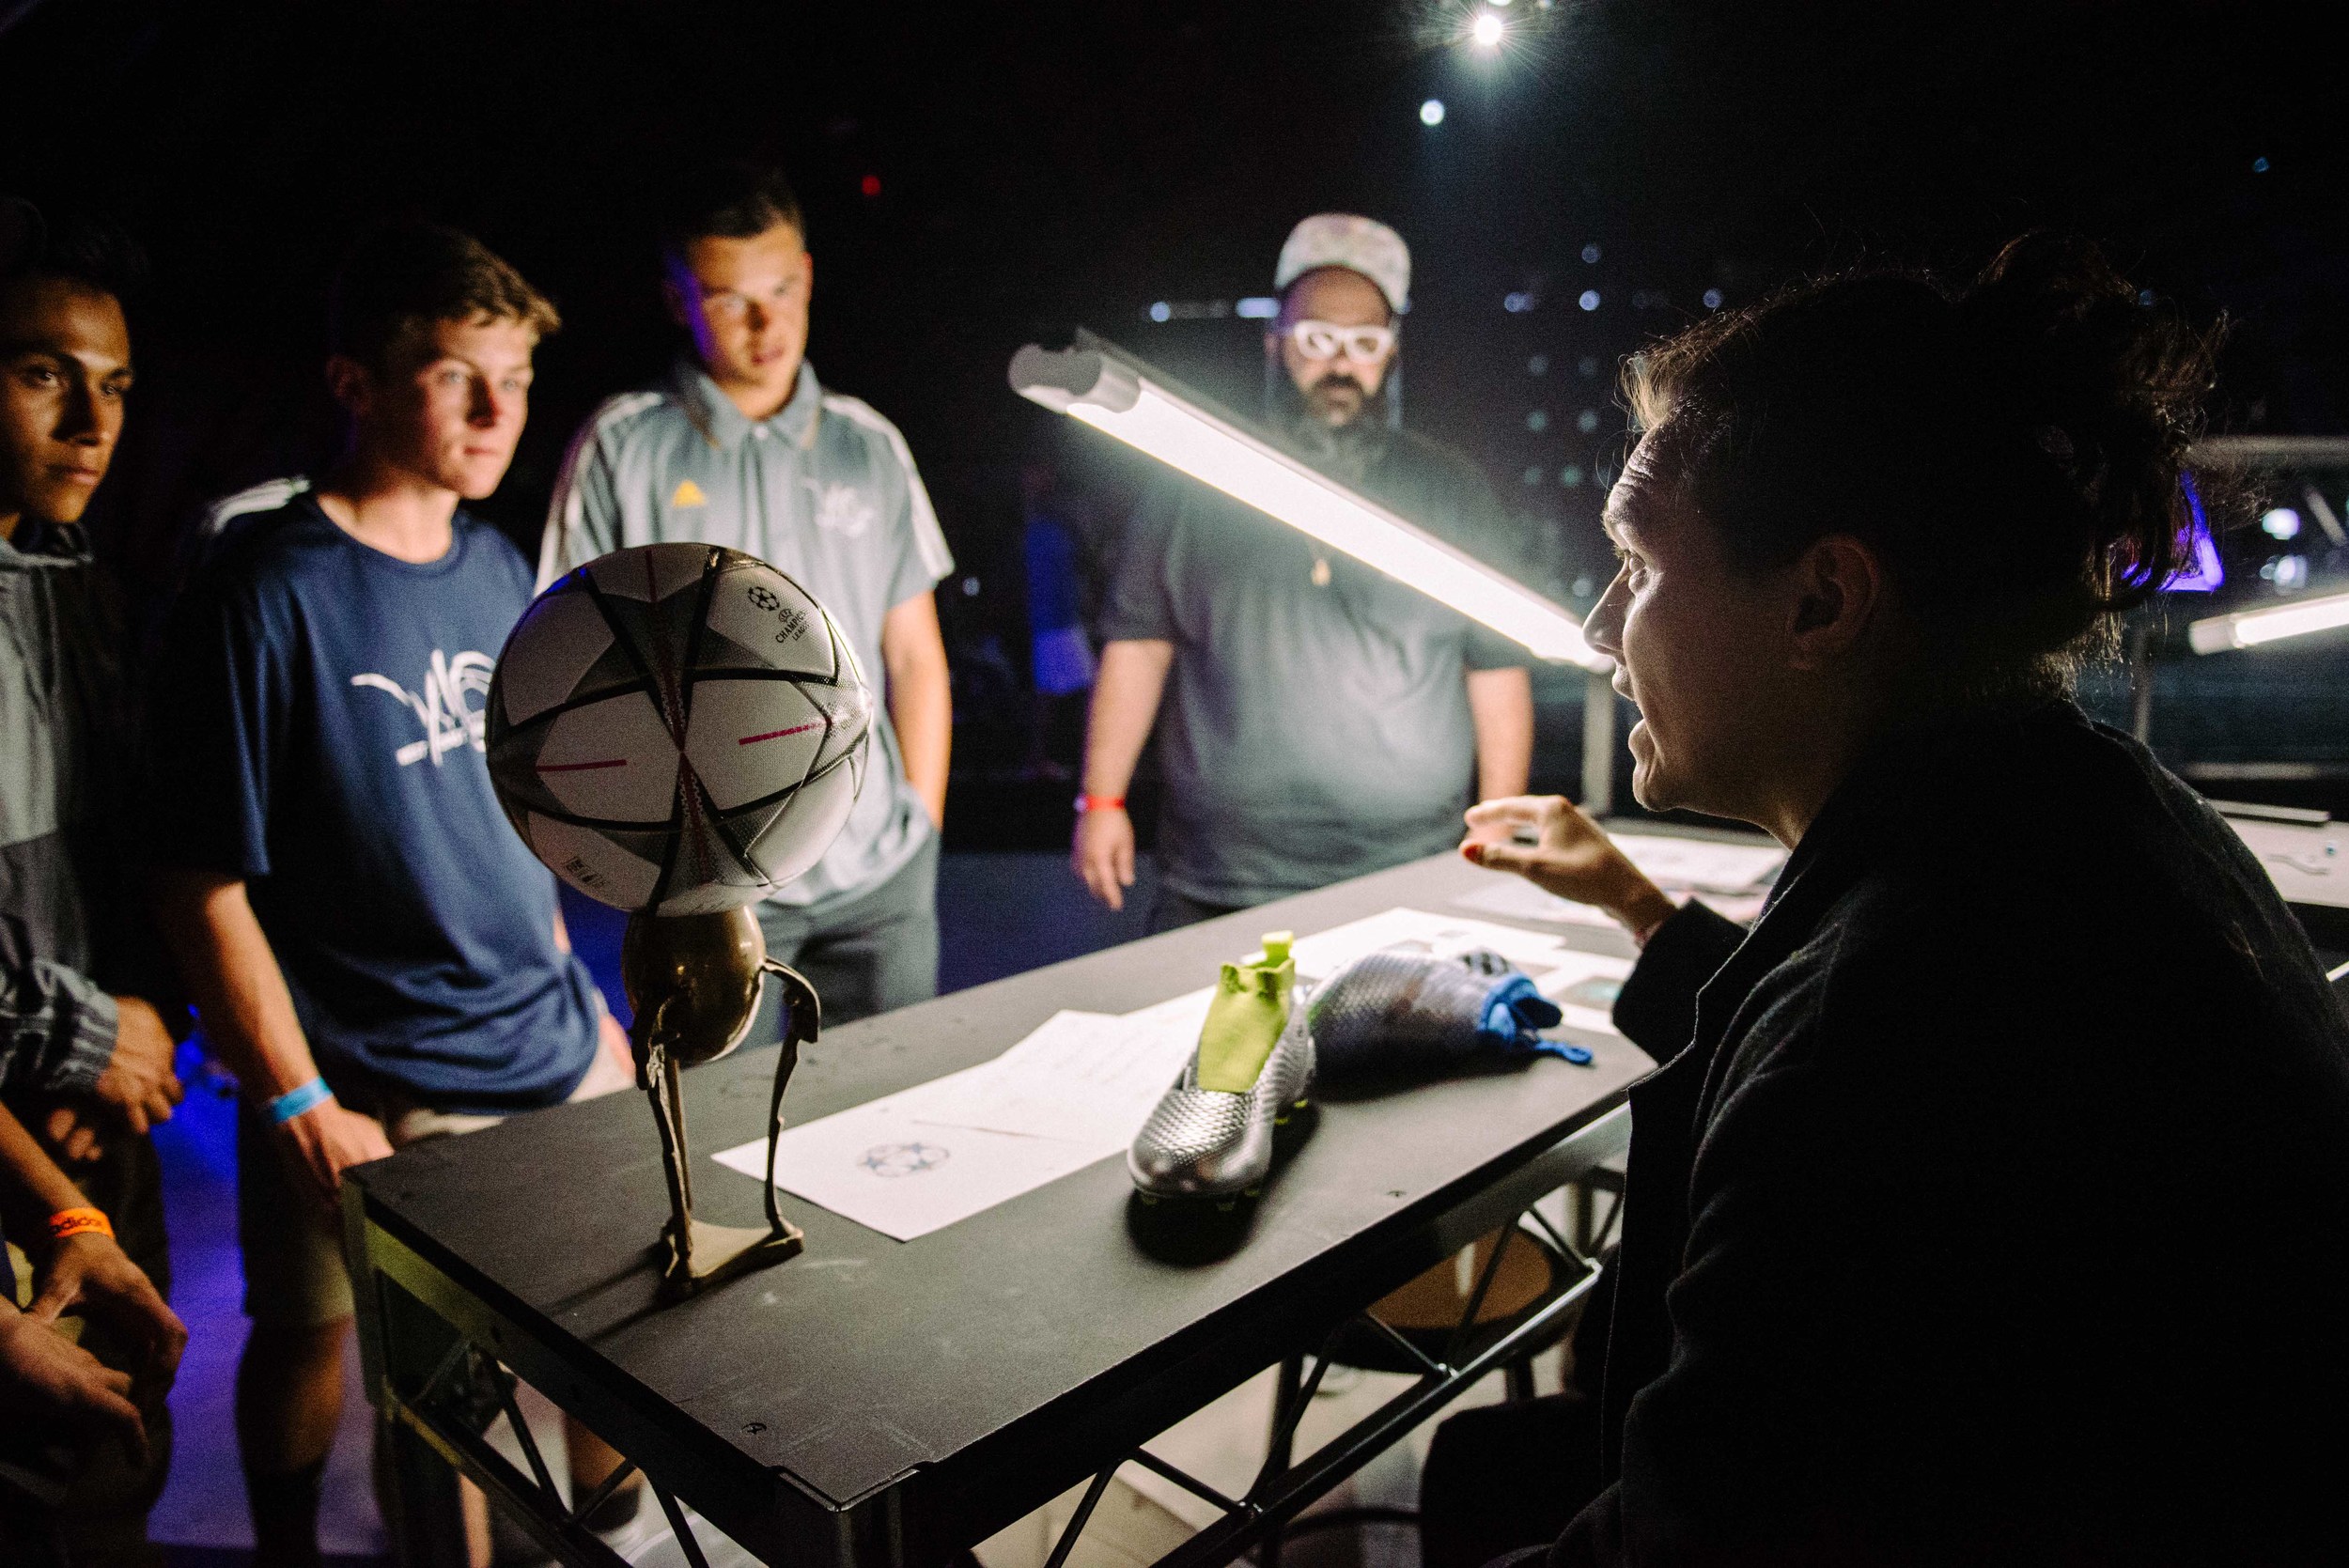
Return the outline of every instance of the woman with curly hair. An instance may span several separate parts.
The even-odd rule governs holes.
[[[1757,824],[1793,852],[1752,929],[1667,900],[1569,803],[1528,799],[1477,807],[1463,853],[1614,913],[1643,947],[1615,1017],[1662,1065],[1633,1089],[1628,1199],[1601,1368],[1578,1369],[1596,1406],[1598,1493],[1549,1551],[1554,1563],[2291,1562],[2349,1552],[2341,1483],[2349,1456],[2349,1026],[2307,939],[2237,835],[2139,744],[2086,718],[2068,696],[2077,660],[2190,558],[2188,447],[2210,377],[2213,337],[2152,308],[2087,245],[2030,236],[1960,290],[1909,273],[1843,276],[1706,321],[1634,361],[1626,381],[1642,433],[1606,510],[1622,566],[1588,627],[1642,716],[1630,737],[1639,801]]]

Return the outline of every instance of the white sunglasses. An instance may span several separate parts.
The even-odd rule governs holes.
[[[1295,321],[1289,333],[1299,352],[1311,360],[1330,360],[1342,355],[1358,364],[1375,364],[1384,359],[1393,347],[1397,336],[1392,327],[1381,325],[1345,326],[1322,320],[1307,318]]]

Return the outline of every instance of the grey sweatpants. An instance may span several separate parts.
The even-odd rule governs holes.
[[[877,888],[817,912],[771,904],[758,905],[757,914],[770,956],[801,971],[817,991],[824,1025],[842,1023],[926,1000],[936,995],[940,947],[935,901],[939,846],[933,835],[906,865]],[[780,1038],[778,988],[768,986],[747,1044],[762,1044]]]

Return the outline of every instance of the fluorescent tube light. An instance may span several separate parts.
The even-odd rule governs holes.
[[[1019,349],[1009,368],[1012,388],[1041,406],[1070,415],[1414,588],[1525,646],[1538,657],[1596,671],[1610,669],[1612,662],[1588,645],[1572,613],[1276,447],[1118,355],[1089,348],[1050,351],[1033,345]]]
[[[2250,646],[2349,625],[2349,592],[2194,621],[2188,629],[2190,645],[2198,655]]]

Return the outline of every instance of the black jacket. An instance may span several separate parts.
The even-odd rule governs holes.
[[[1615,1009],[1619,1026],[1665,1063],[1633,1088],[1628,1200],[1602,1393],[1608,1488],[1552,1549],[1552,1563],[2349,1561],[2349,1026],[2301,929],[2232,830],[2136,743],[2059,705],[1914,735],[1879,748],[1839,790],[1800,844],[1751,933],[1691,906],[1656,933]]]
[[[91,556],[80,528],[45,526],[27,520],[14,541],[0,540],[0,1091],[87,1092],[111,1060],[117,1024],[117,991],[161,997],[160,958],[132,901],[121,865],[124,826],[118,810],[132,737],[125,661],[128,640],[112,582]]]

